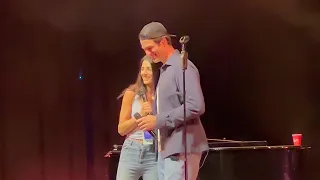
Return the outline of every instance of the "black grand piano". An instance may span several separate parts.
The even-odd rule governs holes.
[[[307,151],[312,148],[308,147],[287,145],[273,146],[268,146],[266,141],[237,141],[221,139],[208,139],[210,149],[208,153],[204,154],[202,158],[201,168],[199,172],[198,180],[306,180],[306,171],[305,166]],[[110,180],[115,180],[118,162],[121,149],[121,145],[114,145],[114,148],[105,155],[109,162],[109,171],[106,176],[108,176]]]

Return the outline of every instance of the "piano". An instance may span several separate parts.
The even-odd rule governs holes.
[[[306,180],[306,156],[311,147],[287,145],[269,146],[266,141],[239,141],[220,139],[208,139],[209,147],[208,153],[204,153],[200,164],[201,166],[199,173],[198,180]],[[109,171],[107,174],[110,180],[115,180],[118,161],[122,145],[114,145],[113,149],[105,155],[109,162]]]

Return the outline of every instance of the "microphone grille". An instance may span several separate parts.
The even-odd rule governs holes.
[[[138,119],[142,118],[143,117],[139,114],[141,113],[136,112],[134,115],[135,118]]]
[[[146,90],[144,86],[141,86],[137,94],[140,96],[142,96],[146,94]]]

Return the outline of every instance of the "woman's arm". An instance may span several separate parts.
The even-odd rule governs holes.
[[[118,129],[118,133],[122,136],[124,136],[128,134],[134,130],[137,126],[136,120],[135,118],[131,118],[132,106],[133,101],[135,96],[135,92],[128,90],[124,93],[122,103],[119,120]]]

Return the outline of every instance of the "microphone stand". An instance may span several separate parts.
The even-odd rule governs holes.
[[[185,180],[188,180],[188,175],[187,156],[187,131],[186,112],[186,97],[185,82],[186,84],[185,76],[185,72],[187,68],[188,57],[188,53],[186,50],[186,45],[190,38],[189,36],[182,36],[179,41],[182,46],[181,55],[182,62],[183,78],[183,99],[184,111],[184,115],[183,134],[183,141],[185,149],[184,150],[184,154],[185,160],[184,164],[185,170],[184,168],[185,174]]]

